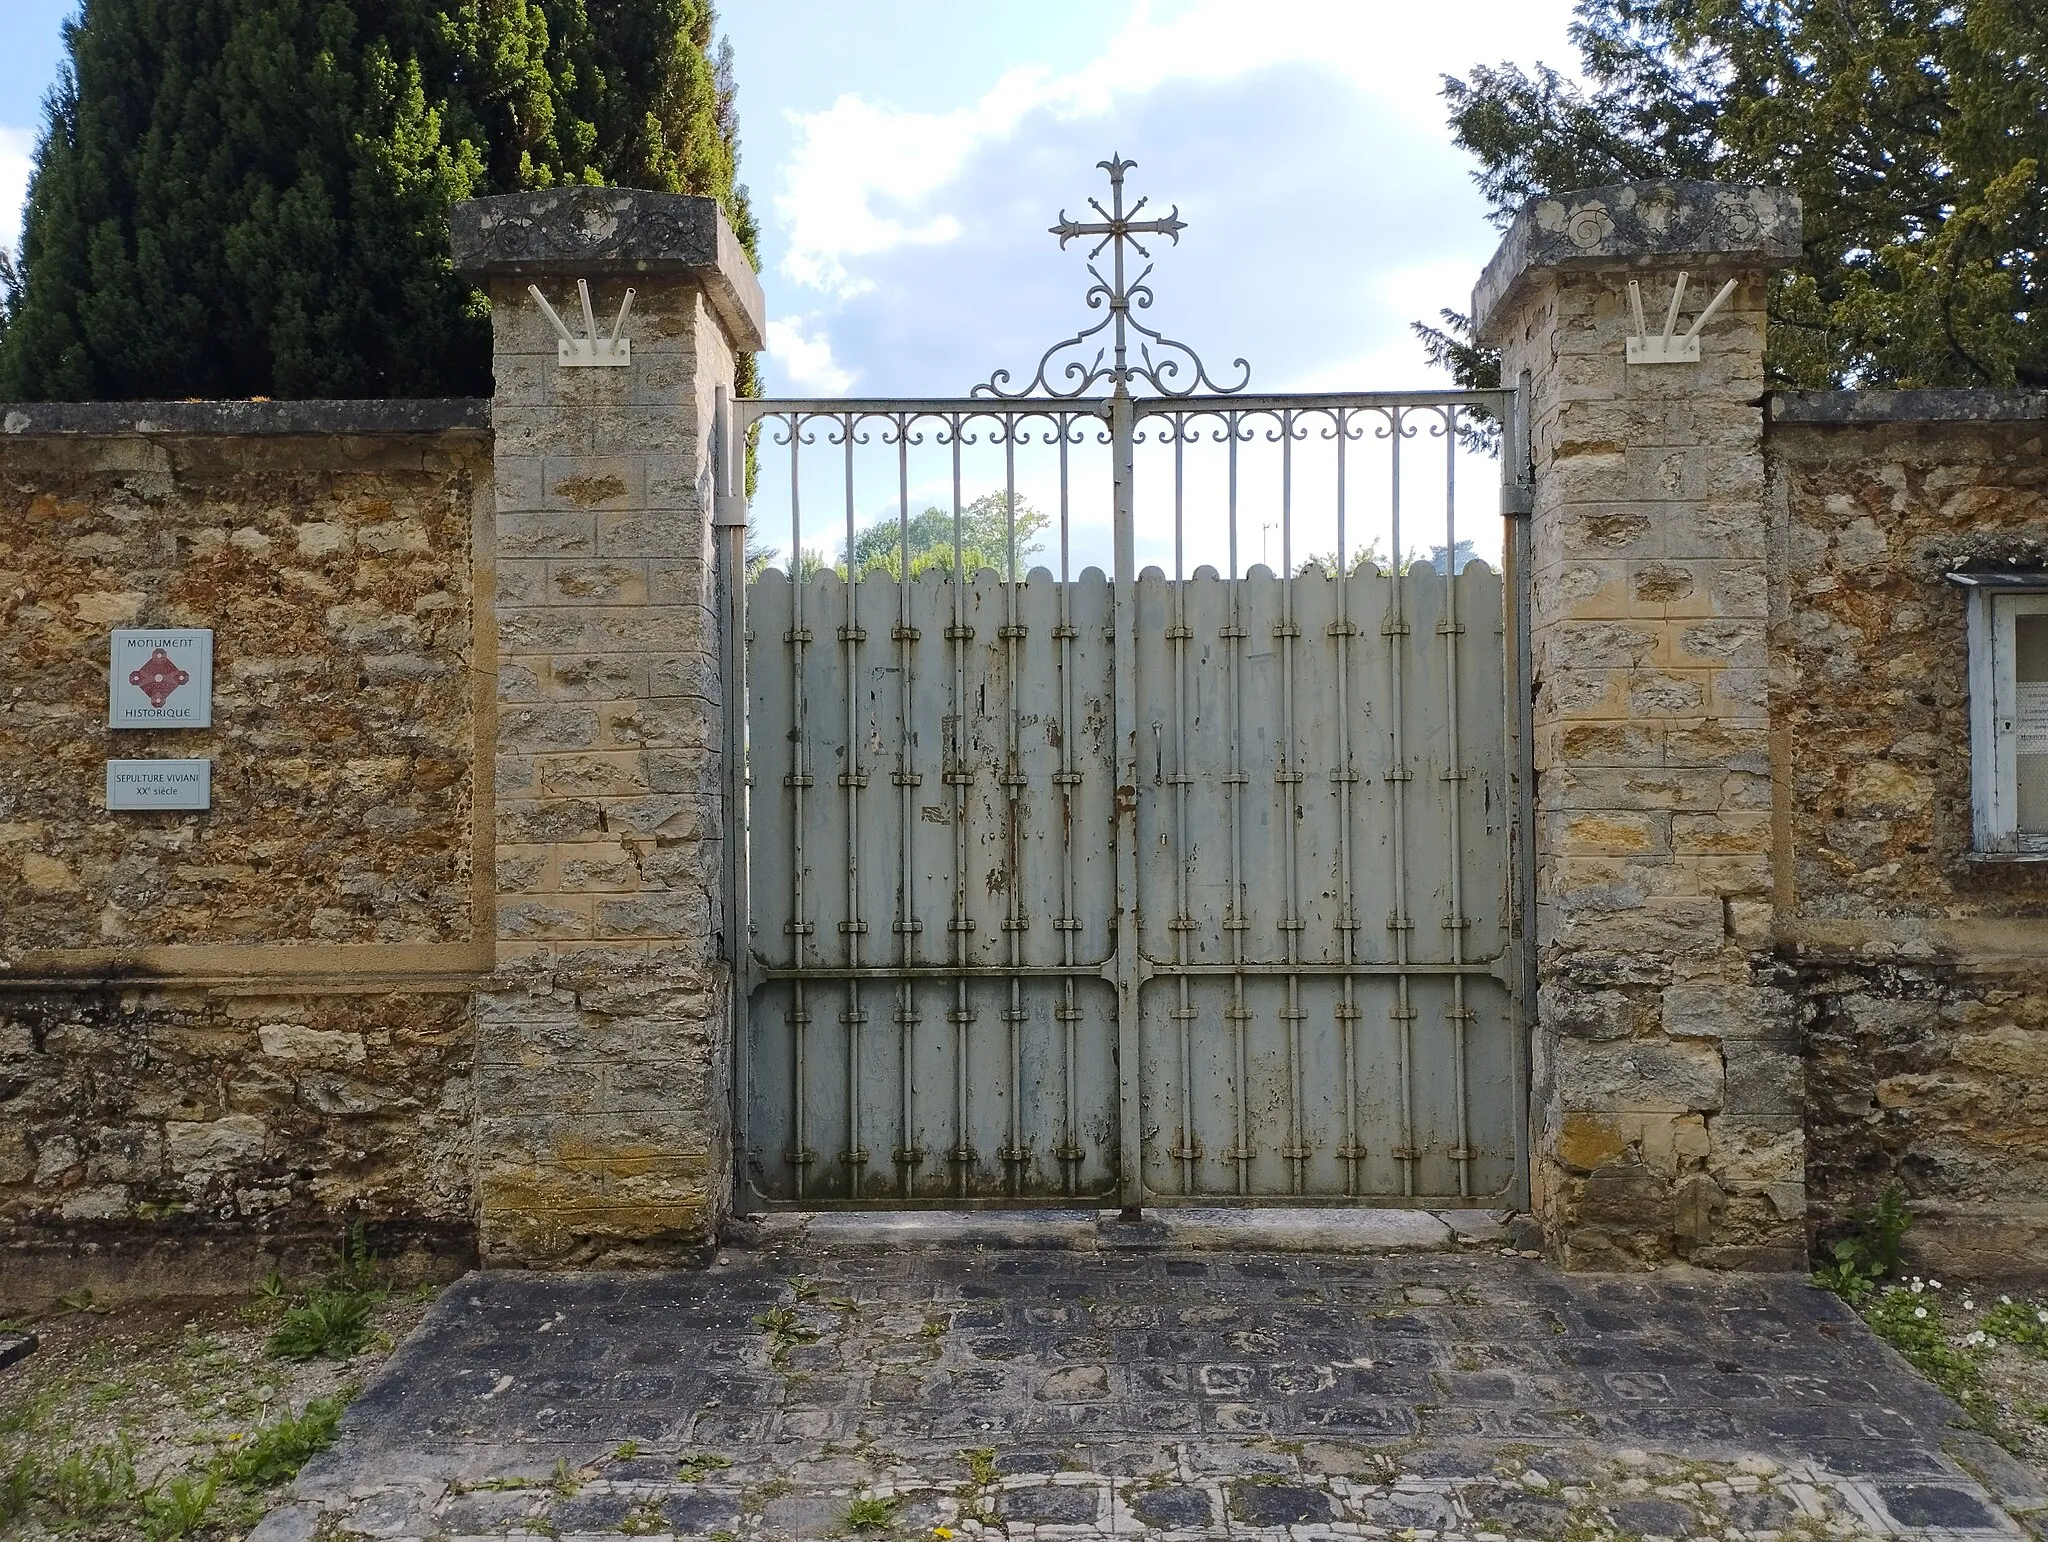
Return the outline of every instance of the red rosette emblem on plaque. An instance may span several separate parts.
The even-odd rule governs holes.
[[[154,708],[161,709],[175,691],[190,680],[189,674],[172,662],[162,648],[156,648],[144,665],[129,674],[129,683],[141,689]]]

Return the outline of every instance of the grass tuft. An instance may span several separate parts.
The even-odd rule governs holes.
[[[177,1542],[200,1527],[212,1506],[219,1489],[221,1479],[218,1470],[210,1470],[202,1474],[185,1474],[174,1477],[142,1496],[141,1515],[143,1534],[152,1542]]]
[[[899,1501],[891,1497],[867,1497],[853,1500],[849,1507],[846,1519],[847,1526],[856,1531],[869,1531],[886,1530],[892,1525]]]
[[[266,1488],[292,1479],[309,1459],[330,1447],[335,1440],[343,1402],[336,1398],[317,1398],[309,1401],[301,1414],[287,1416],[259,1430],[227,1456],[224,1464],[227,1475],[244,1488]]]

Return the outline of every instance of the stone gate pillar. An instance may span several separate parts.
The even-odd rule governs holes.
[[[574,188],[473,201],[453,211],[456,269],[489,288],[494,323],[497,975],[478,995],[474,1101],[480,1239],[486,1262],[605,1263],[669,1257],[710,1241],[730,1192],[726,978],[721,958],[721,699],[711,526],[714,402],[733,383],[735,352],[762,346],[762,291],[715,200],[618,189]],[[588,281],[598,340],[589,344],[578,279]],[[628,286],[636,291],[615,351],[610,333]],[[528,287],[537,286],[574,339],[565,341]]]
[[[1505,381],[1528,383],[1535,486],[1530,569],[1535,701],[1538,1030],[1533,1056],[1533,1200],[1557,1257],[1574,1268],[1640,1267],[1675,1255],[1718,1266],[1803,1266],[1802,1070],[1788,998],[1772,984],[1773,786],[1766,647],[1768,536],[1762,400],[1766,272],[1797,257],[1801,214],[1793,194],[1764,188],[1678,182],[1626,184],[1534,200],[1517,218],[1474,293],[1478,335],[1503,351]],[[1631,362],[1629,353],[1680,353],[1695,316],[1733,279],[1734,287],[1700,330],[1697,362]],[[1658,343],[1679,273],[1688,279],[1672,345]],[[1650,344],[1634,346],[1629,279],[1637,280]]]

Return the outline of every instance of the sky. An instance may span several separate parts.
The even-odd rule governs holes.
[[[1128,188],[1188,222],[1178,245],[1155,244],[1151,322],[1195,347],[1219,375],[1239,356],[1250,361],[1254,391],[1439,387],[1408,324],[1468,304],[1472,284],[1499,239],[1445,124],[1439,77],[1503,59],[1569,66],[1569,0],[1466,0],[1452,13],[1376,0],[868,0],[724,0],[719,24],[735,45],[744,179],[761,217],[770,345],[763,364],[769,395],[960,395],[1001,367],[1028,374],[1047,345],[1098,318],[1083,303],[1089,280],[1080,243],[1061,249],[1046,227],[1107,191],[1096,163],[1114,152],[1136,163]],[[13,245],[40,108],[62,58],[60,27],[76,0],[3,0],[0,20],[0,238]],[[862,475],[857,521],[880,515],[872,479]],[[919,472],[917,497],[931,496],[933,473]]]

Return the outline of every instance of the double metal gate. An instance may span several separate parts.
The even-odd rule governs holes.
[[[727,587],[736,850],[732,873],[740,1188],[747,1206],[1232,1203],[1504,1204],[1525,1195],[1527,953],[1518,936],[1527,837],[1527,661],[1510,589],[1458,539],[1459,443],[1478,428],[1515,424],[1515,393],[1171,394],[1166,340],[1131,318],[1122,242],[1143,227],[1123,214],[1120,163],[1109,163],[1117,206],[1095,230],[1117,241],[1115,280],[1096,275],[1116,327],[1114,363],[1068,371],[1071,396],[1046,384],[951,399],[733,402],[722,473],[733,482],[750,431],[786,505],[790,566]],[[1441,488],[1441,546],[1405,547],[1402,476]],[[1072,571],[1072,547],[1106,502],[1114,570]],[[806,512],[824,505],[845,542],[838,564],[806,556]],[[1034,487],[1041,492],[1057,567],[1023,570]],[[886,503],[893,529],[863,539],[862,504]],[[1138,571],[1140,523],[1170,563]],[[1358,533],[1366,510],[1390,546],[1371,553]],[[1162,350],[1128,359],[1124,322]],[[915,508],[935,485],[941,540]],[[1306,525],[1334,544],[1314,557],[1301,544]],[[1205,544],[1221,562],[1187,568]]]

